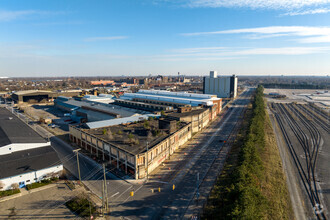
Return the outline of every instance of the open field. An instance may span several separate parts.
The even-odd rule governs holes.
[[[297,102],[305,104],[306,103],[313,103],[320,108],[324,109],[324,110],[329,112],[330,110],[330,94],[327,90],[299,89],[265,89],[264,92],[266,95],[270,94],[274,94],[285,95],[286,97],[287,98],[278,99],[270,97],[268,97],[269,101],[274,102]]]

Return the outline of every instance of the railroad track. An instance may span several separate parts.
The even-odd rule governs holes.
[[[329,128],[328,121],[329,118],[324,117],[324,119],[323,119],[313,112],[317,109],[310,110],[312,109],[306,108],[306,105],[297,104],[296,106],[305,113],[309,116],[312,121],[315,120],[325,131],[329,133]]]
[[[314,104],[309,103],[308,107],[313,109],[312,110],[316,112],[320,115],[326,119],[329,119],[329,113],[327,112],[325,112],[318,107]]]
[[[284,139],[288,147],[301,180],[308,196],[309,201],[313,208],[315,214],[318,219],[326,219],[320,199],[319,193],[317,187],[317,180],[315,176],[315,172],[318,153],[321,143],[321,135],[315,124],[308,119],[305,114],[302,113],[300,108],[292,104],[277,104],[273,103],[271,109],[273,112],[284,137]],[[285,123],[289,126],[293,133],[296,137],[304,153],[305,164],[303,164],[297,152],[298,146],[293,146],[292,138],[287,131],[287,127]]]

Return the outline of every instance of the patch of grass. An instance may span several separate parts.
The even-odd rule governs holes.
[[[266,219],[294,219],[292,207],[286,183],[286,178],[283,171],[282,161],[281,160],[275,137],[269,117],[267,115],[265,123],[265,149],[262,155],[263,160],[263,165],[265,168],[264,176],[264,180],[261,182],[262,186],[262,191],[266,198],[268,198],[268,204],[266,214]]]
[[[78,215],[78,216],[83,217],[88,217],[91,215],[95,216],[96,215],[98,214],[96,210],[96,208],[87,198],[83,197],[75,197],[64,204],[70,209],[70,210]]]
[[[27,185],[26,184],[26,189],[29,190],[41,187],[57,181],[58,181],[58,178],[53,177],[55,178],[40,180],[42,181],[34,183]]]
[[[18,189],[9,189],[11,190],[0,191],[0,198],[4,197],[9,196],[20,193],[20,190]]]

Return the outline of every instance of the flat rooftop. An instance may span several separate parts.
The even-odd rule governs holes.
[[[85,132],[103,140],[121,149],[134,155],[136,155],[145,151],[146,151],[147,143],[148,141],[150,149],[155,145],[163,140],[169,136],[169,131],[166,129],[159,129],[159,120],[155,119],[153,120],[146,120],[141,122],[133,123],[126,125],[117,125],[109,127],[100,128],[94,129],[81,129]],[[176,122],[176,131],[188,124],[185,122]],[[131,135],[131,139],[129,138]]]
[[[21,90],[23,91],[18,91],[13,94],[20,95],[28,95],[36,93],[43,93],[48,94],[52,94],[55,92],[44,90]]]
[[[182,113],[176,112],[168,114],[168,116],[173,117],[178,117],[176,118],[191,116],[198,115],[208,110],[206,108],[203,108],[199,109],[193,110],[189,112],[184,112]]]
[[[0,164],[1,170],[0,175],[0,179],[18,175],[31,172],[62,164],[59,160],[58,156],[54,149],[50,146],[45,146],[47,147],[43,147],[22,151],[14,152],[10,154],[2,155],[0,157]]]
[[[119,115],[122,117],[129,117],[138,114],[147,114],[151,112],[147,111],[141,110],[136,109],[128,108],[116,105],[111,104],[95,103],[94,103],[90,101],[80,101],[72,99],[67,100],[69,101],[62,101],[61,99],[61,102],[71,105],[79,107],[86,106],[95,109],[99,109],[99,110],[115,114],[115,115]]]
[[[0,108],[0,147],[13,143],[46,143],[46,140],[45,140],[37,133],[31,128],[23,122],[8,110],[4,108]]]

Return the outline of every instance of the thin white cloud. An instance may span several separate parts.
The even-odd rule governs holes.
[[[18,19],[20,19],[24,18],[28,16],[39,15],[54,15],[63,14],[66,12],[60,11],[49,11],[31,10],[22,10],[14,11],[4,10],[0,10],[0,22],[6,22]]]
[[[241,7],[246,7],[254,9],[293,9],[307,7],[323,6],[329,4],[330,0],[187,0],[186,4],[190,7],[211,7],[215,8],[220,7],[226,7],[230,8]]]
[[[238,29],[208,32],[184,33],[180,35],[187,36],[199,36],[206,35],[229,34],[254,34],[247,37],[253,39],[258,39],[271,37],[288,36],[297,36],[302,38],[297,40],[302,43],[321,43],[330,42],[330,27],[321,27],[299,26],[271,26],[267,27]],[[305,38],[309,36],[311,38]]]
[[[13,11],[2,11],[4,10],[0,11],[0,21],[9,21],[17,19],[23,17],[27,15],[31,15],[36,13],[36,11],[32,10]]]
[[[233,53],[233,54],[238,55],[303,55],[312,54],[329,53],[330,49],[330,47],[284,47],[280,48],[257,48],[245,50],[238,51]]]
[[[284,55],[293,56],[315,54],[330,54],[330,47],[291,47],[269,48],[236,48],[238,47],[229,48],[229,47],[224,50],[220,50],[214,49],[218,47],[205,47],[203,48],[189,48],[171,49],[175,53],[158,55],[151,57],[151,59],[177,60],[215,60],[232,59],[236,59],[250,56],[267,55]]]
[[[291,11],[280,15],[283,16],[291,16],[306,15],[321,14],[325,14],[330,12],[330,8],[318,8],[314,9],[305,10],[297,11]]]
[[[207,51],[215,51],[213,52],[221,51],[226,49],[226,47],[200,47],[198,48],[190,48],[174,49],[170,50],[170,52],[179,53],[193,53]]]
[[[88,42],[101,41],[108,41],[117,40],[126,39],[129,37],[127,36],[109,36],[107,37],[93,37],[84,39],[84,41]]]

